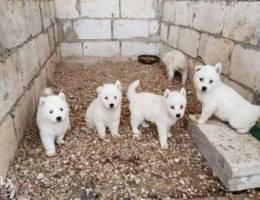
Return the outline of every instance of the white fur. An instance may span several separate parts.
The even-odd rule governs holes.
[[[186,92],[184,88],[179,91],[172,91],[165,89],[164,96],[160,96],[155,94],[143,92],[141,93],[136,93],[135,90],[139,84],[139,80],[132,83],[129,87],[128,92],[128,99],[130,102],[129,108],[131,113],[131,125],[134,137],[139,137],[141,133],[138,129],[139,125],[146,125],[143,120],[146,120],[156,124],[159,135],[160,144],[162,148],[168,148],[167,138],[170,136],[169,132],[172,125],[174,125],[184,114],[187,102],[186,97]],[[176,116],[178,113],[179,117]]]
[[[203,66],[200,65],[196,66],[196,71],[194,77],[194,83],[196,88],[197,94],[199,100],[202,104],[202,112],[198,120],[193,115],[192,117],[198,124],[202,124],[208,121],[211,116],[214,115],[221,120],[229,123],[237,132],[242,133],[246,133],[255,125],[257,120],[260,116],[260,107],[252,104],[247,101],[232,88],[225,84],[221,81],[220,76],[222,65],[219,63],[214,66],[207,65]],[[202,91],[203,86],[205,91]]]
[[[105,139],[106,135],[106,127],[108,127],[113,137],[117,137],[120,136],[118,132],[120,122],[121,106],[122,98],[121,87],[121,83],[117,80],[115,84],[106,84],[97,88],[97,92],[98,94],[97,98],[92,101],[88,108],[85,116],[86,124],[89,128],[96,128],[99,135],[102,139]],[[114,105],[111,109],[110,104]]]
[[[166,66],[167,68],[167,72],[169,80],[172,81],[174,77],[175,72],[177,71],[181,73],[182,77],[182,84],[185,84],[187,80],[188,72],[188,61],[185,55],[179,51],[175,51],[175,50],[165,54],[163,58],[163,62]]]
[[[46,88],[43,93],[43,96],[40,98],[37,111],[37,125],[39,130],[42,143],[48,156],[52,156],[56,154],[55,145],[55,140],[59,144],[63,144],[65,143],[63,139],[66,132],[70,127],[69,111],[69,107],[66,100],[64,93],[60,93],[55,96],[50,88]]]

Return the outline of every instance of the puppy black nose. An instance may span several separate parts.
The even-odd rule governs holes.
[[[206,91],[207,89],[207,87],[203,86],[202,89],[202,91]]]
[[[178,113],[177,115],[176,113],[176,117],[179,118],[181,117],[181,114]]]
[[[109,108],[113,108],[114,106],[114,104],[112,103],[108,105],[111,107]]]
[[[58,116],[57,118],[56,116],[56,121],[59,122],[62,120],[62,117]]]

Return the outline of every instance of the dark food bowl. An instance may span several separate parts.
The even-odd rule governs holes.
[[[160,62],[160,58],[158,56],[152,55],[139,55],[138,58],[138,62],[144,64],[152,65],[153,64],[158,63]]]

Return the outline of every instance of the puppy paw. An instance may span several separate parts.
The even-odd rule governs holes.
[[[52,157],[56,155],[56,152],[54,151],[46,151],[46,155],[49,157]]]
[[[190,119],[196,122],[197,120],[197,116],[194,114],[190,114],[189,117]]]
[[[249,131],[249,129],[238,129],[236,130],[239,134],[244,135],[242,134],[247,134]]]
[[[141,134],[139,132],[138,134],[134,134],[133,137],[134,140],[140,140],[141,138]]]
[[[168,132],[168,138],[171,138],[173,136],[171,132]]]
[[[141,125],[142,127],[147,128],[149,127],[149,124],[145,122],[144,121]]]
[[[168,144],[162,144],[161,147],[163,149],[168,149]]]
[[[99,133],[99,138],[103,140],[107,139],[106,138],[106,133]]]
[[[55,141],[58,143],[56,144],[63,145],[66,143],[63,139],[62,139]]]

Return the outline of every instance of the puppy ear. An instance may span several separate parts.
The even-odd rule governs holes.
[[[197,71],[201,70],[202,66],[203,65],[195,65],[195,71]]]
[[[170,90],[168,89],[166,89],[164,93],[164,97],[167,98],[168,98],[170,94]]]
[[[217,63],[215,66],[215,70],[216,70],[218,74],[220,74],[222,70],[222,64],[221,63]]]
[[[42,106],[45,104],[45,97],[40,97],[39,101],[39,105]]]
[[[181,88],[180,93],[184,96],[186,97],[187,93],[185,88]]]
[[[98,95],[102,90],[104,88],[102,86],[98,86],[100,87],[97,87],[96,91]]]
[[[66,101],[66,98],[64,93],[62,92],[61,91],[58,95],[62,100]]]
[[[119,80],[117,80],[115,84],[116,87],[120,90],[121,90],[121,84]]]

